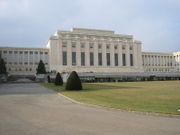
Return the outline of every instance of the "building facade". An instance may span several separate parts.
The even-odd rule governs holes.
[[[51,70],[55,70],[59,72],[69,72],[75,70],[78,72],[143,72],[142,61],[141,46],[141,42],[133,39],[133,36],[129,35],[125,35],[115,34],[114,31],[97,30],[89,29],[82,29],[74,28],[69,31],[58,31],[53,35],[49,39],[47,43],[47,48],[49,48],[50,68]]]
[[[6,63],[7,72],[10,74],[27,75],[34,74],[36,73],[36,69],[40,60],[44,60],[43,61],[45,65],[47,70],[49,70],[49,50],[45,48],[23,48],[5,47],[0,47],[0,57],[3,58]]]
[[[180,73],[180,52],[172,53],[164,53],[146,52],[142,52],[141,47],[141,41],[134,40],[132,35],[127,35],[117,34],[113,31],[90,29],[74,28],[69,31],[58,31],[47,40],[46,48],[30,48],[0,47],[0,57],[4,59],[6,63],[7,71],[10,74],[35,74],[39,62],[41,59],[45,63],[47,71],[68,72],[75,71],[83,73],[110,73],[114,76],[114,73],[135,73],[134,76],[141,73],[172,73]]]

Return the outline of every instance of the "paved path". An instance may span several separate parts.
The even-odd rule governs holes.
[[[27,84],[6,84],[0,85],[0,135],[180,135],[180,118],[171,118],[159,116],[149,116],[141,114],[111,110],[95,107],[90,107],[83,105],[75,104],[54,92],[43,87],[38,84],[29,83]]]

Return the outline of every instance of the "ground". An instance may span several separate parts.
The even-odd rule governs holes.
[[[1,84],[0,87],[0,135],[111,135],[120,135],[118,134],[127,135],[180,135],[180,129],[179,127],[180,123],[180,116],[172,117],[160,116],[146,115],[139,113],[127,112],[96,107],[92,107],[80,104],[74,103],[53,91],[43,87],[39,84],[33,83],[20,83],[16,84]]]
[[[149,81],[147,82],[130,82],[108,83],[83,83],[84,90],[82,91],[66,91],[64,90],[64,86],[62,87],[56,86],[53,84],[44,84],[44,86],[54,90],[63,94],[64,95],[81,102],[86,103],[109,107],[120,109],[137,111],[150,112],[180,115],[180,112],[176,111],[180,109],[180,81]]]

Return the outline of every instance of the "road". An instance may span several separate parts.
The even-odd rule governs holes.
[[[0,135],[180,135],[180,117],[173,117],[173,118],[162,116],[144,115],[144,114],[115,110],[107,109],[99,107],[92,107],[84,105],[74,103],[54,92],[35,83],[16,83],[12,84],[0,84]]]

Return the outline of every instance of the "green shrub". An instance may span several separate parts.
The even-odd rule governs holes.
[[[55,85],[63,85],[63,81],[61,76],[59,72],[58,72],[55,79]]]
[[[5,61],[2,59],[0,59],[0,74],[6,74],[7,72],[6,73],[6,68]]]
[[[83,88],[82,89],[81,79],[80,81],[79,77],[75,71],[73,71],[70,75],[67,81],[66,86],[66,90],[82,90]]]
[[[49,75],[47,76],[48,82],[49,83],[51,83],[51,79]]]
[[[36,70],[37,70],[37,74],[46,74],[46,71],[45,66],[42,60],[40,60],[40,61]]]

